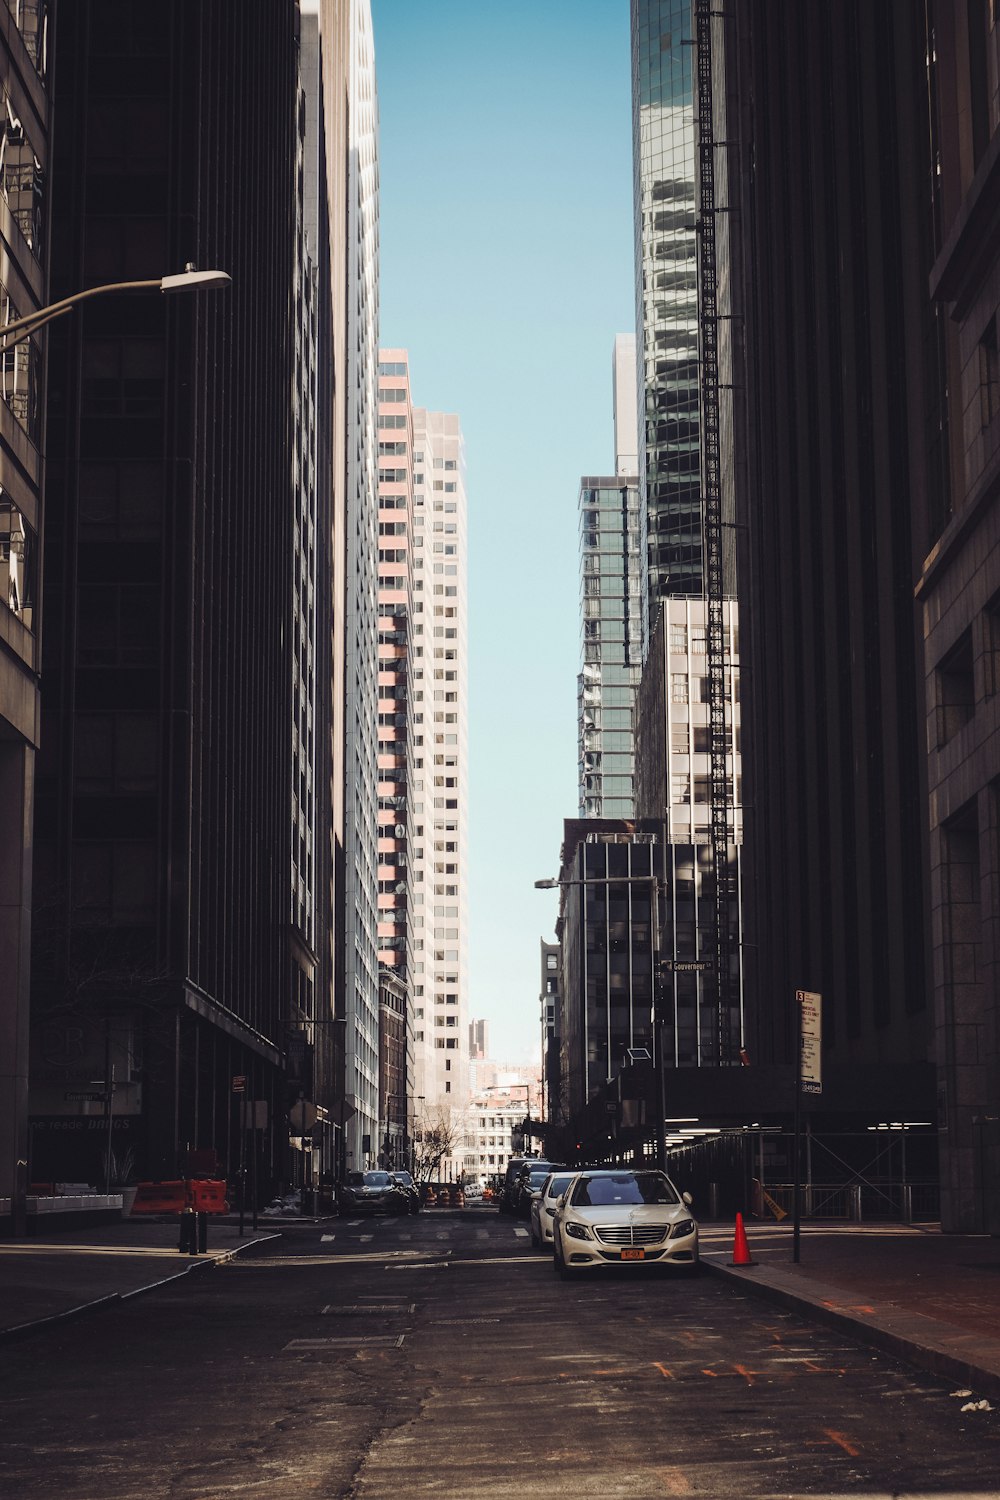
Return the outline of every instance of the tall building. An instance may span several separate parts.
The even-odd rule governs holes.
[[[741,285],[747,358],[737,382],[746,394],[748,495],[741,512],[741,583],[746,844],[745,961],[760,999],[746,1043],[753,1062],[792,1062],[796,989],[823,995],[824,1093],[813,1102],[813,1130],[852,1114],[857,1125],[931,1120],[934,1109],[930,1029],[924,719],[913,592],[922,558],[932,545],[931,504],[940,504],[939,404],[932,377],[937,334],[928,303],[930,208],[938,175],[928,156],[925,10],[887,0],[846,0],[835,9],[755,0],[712,22],[725,37],[730,128],[716,133],[736,167],[733,256],[723,270]],[[960,617],[950,610],[939,643]]]
[[[390,976],[404,1000],[406,1051],[404,1066],[404,1134],[411,1134],[413,1086],[413,864],[413,817],[412,794],[414,768],[412,699],[413,543],[413,417],[407,351],[385,348],[379,355],[378,432],[378,610],[379,614],[378,677],[378,957],[384,989]]]
[[[469,1059],[475,1061],[483,1061],[489,1057],[488,1033],[488,1022],[484,1020],[473,1020],[469,1025]]]
[[[638,483],[635,477],[623,476],[583,477],[579,495],[582,641],[583,661],[578,686],[578,772],[580,816],[589,817],[629,817],[633,809],[633,771],[632,704],[642,668],[642,565]]]
[[[580,1120],[589,1100],[630,1063],[630,1051],[643,1050],[648,1061],[653,1052],[653,983],[658,927],[654,912],[654,882],[659,873],[659,851],[653,833],[637,834],[633,825],[623,820],[566,820],[562,852],[559,932],[562,962],[562,1000],[560,1097],[563,1114],[573,1122]]]
[[[468,1096],[468,937],[467,904],[468,743],[467,646],[467,531],[464,446],[458,416],[414,409],[414,599],[412,669],[414,740],[413,814],[415,1095],[425,1099],[425,1108],[462,1112]],[[462,1162],[455,1160],[451,1170],[461,1171]]]
[[[914,530],[919,563],[917,595],[923,650],[924,694],[916,715],[926,723],[934,1054],[937,1060],[942,1224],[955,1231],[1000,1233],[1000,946],[1000,815],[997,744],[1000,733],[1000,548],[997,523],[1000,486],[1000,247],[992,223],[1000,195],[998,69],[1000,54],[997,8],[934,0],[927,6],[930,164],[923,163],[924,202],[930,202],[931,304],[925,322],[932,359],[922,394],[926,420],[919,429],[928,449]]]
[[[560,947],[558,943],[549,943],[542,939],[540,947],[541,966],[540,987],[541,1027],[541,1066],[543,1118],[548,1121],[558,1121],[562,1114],[560,1095],[560,1036],[562,1007],[560,988]]]
[[[616,336],[612,365],[615,456],[613,476],[582,478],[579,498],[582,665],[578,685],[578,804],[581,817],[629,817],[632,813],[634,759],[631,729],[631,707],[642,664],[642,603],[644,570],[642,553],[639,485],[636,473],[636,418],[635,345],[633,336]]]
[[[726,134],[713,130],[716,116],[725,121],[725,95],[712,110],[713,82],[726,56],[721,41],[710,48],[712,16],[703,0],[632,0],[633,132],[640,466],[645,527],[646,593],[643,648],[648,677],[639,693],[665,705],[666,716],[653,715],[662,753],[648,739],[646,750],[657,756],[655,805],[644,803],[643,814],[665,820],[667,841],[708,845],[716,902],[714,953],[719,1045],[714,1062],[735,1066],[743,1040],[729,1019],[743,1013],[741,956],[733,950],[727,890],[733,847],[743,836],[734,796],[740,783],[736,590],[736,502],[745,469],[739,459],[742,429],[732,369],[736,304],[728,221],[732,207],[726,154],[715,146]],[[653,661],[653,640],[660,628],[661,649]],[[643,767],[647,793],[655,775]]]
[[[257,1158],[262,1187],[300,1179],[303,1162],[289,1153],[289,1106],[302,1100],[320,1121],[313,1048],[332,1028],[337,815],[330,744],[344,738],[330,685],[339,652],[335,518],[343,500],[334,385],[345,384],[342,224],[346,223],[346,45],[339,7],[322,5],[299,36],[297,6],[254,3],[246,26],[221,31],[204,11],[173,3],[150,10],[98,4],[63,9],[54,89],[64,127],[55,143],[53,296],[120,279],[157,277],[188,262],[229,271],[233,287],[213,298],[109,297],[49,333],[53,381],[48,414],[48,622],[36,833],[32,1054],[33,1174],[100,1183],[93,1150],[95,1105],[71,1098],[96,1078],[113,1083],[115,1141],[134,1150],[137,1174],[173,1178],[188,1168],[188,1147],[215,1155],[216,1171],[235,1173],[241,1154],[239,1095],[268,1105]],[[264,216],[246,185],[263,179],[276,187]]]
[[[28,1089],[33,787],[39,739],[39,571],[42,525],[45,376],[42,341],[32,337],[7,350],[0,361],[0,615],[0,817],[3,821],[0,860],[0,939],[4,977],[0,989],[0,1222],[13,1209],[18,1228],[22,1228],[28,1154]],[[47,304],[51,206],[49,128],[51,68],[46,5],[36,0],[9,8],[0,37],[5,119],[3,165],[0,175],[0,232],[4,263],[0,279],[0,312],[4,326]]]
[[[379,1110],[378,872],[378,707],[378,463],[378,116],[370,0],[350,0],[348,220],[348,307],[346,636],[347,660],[345,707],[345,920],[343,952],[346,1035],[347,1165],[360,1169],[376,1159]]]
[[[699,430],[699,348],[692,0],[631,0],[637,359],[639,402],[639,470],[642,481],[644,538],[647,558],[646,629],[651,633],[661,599],[668,595],[698,596],[704,592]]]

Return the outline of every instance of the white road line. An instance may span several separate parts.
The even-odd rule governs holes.
[[[327,1242],[335,1240],[336,1236],[333,1234],[322,1234],[321,1237],[321,1242]]]
[[[361,1243],[369,1242],[373,1239],[373,1235],[368,1234],[366,1235],[362,1235],[357,1237]]]
[[[408,1241],[412,1239],[412,1235],[408,1233],[401,1233],[398,1238],[403,1241]]]
[[[516,1236],[524,1238],[524,1237],[528,1237],[528,1230],[521,1227],[515,1227],[513,1231]]]

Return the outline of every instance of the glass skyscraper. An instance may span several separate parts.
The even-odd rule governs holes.
[[[578,686],[579,810],[581,817],[630,818],[633,811],[633,764],[632,705],[642,668],[642,563],[638,481],[634,476],[582,478],[579,502],[581,570],[582,668]]]
[[[703,595],[699,414],[698,310],[693,60],[691,0],[631,0],[636,261],[637,371],[640,396],[639,470],[644,489],[643,525],[647,564],[645,619],[647,639],[665,595]]]
[[[636,428],[635,341],[633,335],[617,335],[612,360],[615,449],[614,476],[581,478],[579,501],[581,586],[582,668],[578,684],[578,747],[579,815],[583,817],[630,818],[633,813],[634,748],[631,713],[643,661],[642,593],[644,572],[638,479],[636,475]]]

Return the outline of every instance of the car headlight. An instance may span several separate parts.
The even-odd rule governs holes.
[[[686,1236],[694,1232],[696,1226],[693,1220],[689,1218],[677,1222],[674,1226],[671,1233],[671,1238],[678,1238]]]
[[[566,1233],[569,1237],[576,1238],[580,1240],[588,1240],[593,1238],[590,1230],[583,1224],[571,1221],[563,1225]]]

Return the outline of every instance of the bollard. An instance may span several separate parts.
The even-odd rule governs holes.
[[[192,1208],[185,1208],[179,1215],[180,1226],[178,1252],[191,1254],[196,1253],[196,1231],[195,1216]]]
[[[198,1221],[198,1245],[199,1253],[204,1254],[207,1250],[207,1239],[208,1213],[202,1212],[197,1215]]]

